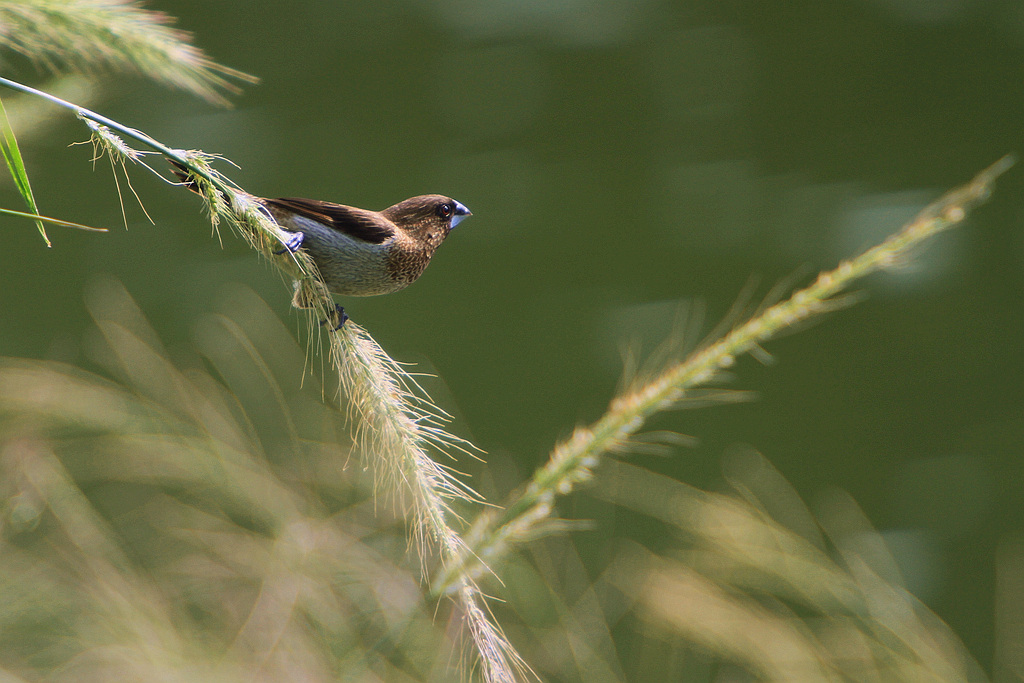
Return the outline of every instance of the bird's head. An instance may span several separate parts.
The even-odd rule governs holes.
[[[452,198],[440,195],[423,195],[407,199],[384,210],[382,214],[410,236],[435,250],[454,227],[471,214],[467,207]]]

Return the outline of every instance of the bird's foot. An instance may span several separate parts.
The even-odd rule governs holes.
[[[337,322],[333,327],[334,330],[340,330],[345,323],[349,318],[342,306],[336,303],[335,305],[336,309]],[[331,321],[329,319],[320,321],[320,325],[324,325]]]
[[[302,246],[304,239],[304,233],[300,232],[292,232],[281,230],[284,236],[281,241],[285,248],[272,252],[276,255],[280,255],[286,253],[294,253]]]

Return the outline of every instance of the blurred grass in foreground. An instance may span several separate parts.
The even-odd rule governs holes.
[[[300,386],[305,353],[264,304],[248,290],[232,292],[227,315],[210,315],[194,328],[199,355],[174,363],[121,285],[100,282],[87,297],[96,325],[89,353],[104,370],[97,375],[60,363],[14,359],[0,360],[0,459],[4,513],[0,545],[0,663],[13,680],[309,681],[448,680],[460,655],[455,623],[442,614],[408,557],[405,525],[373,502],[371,476],[358,467],[343,468],[351,435],[336,432],[340,415],[319,399],[325,390],[309,378]],[[568,536],[532,544],[533,562],[514,557],[502,575],[510,604],[494,606],[506,631],[542,679],[567,681],[736,680],[741,671],[769,681],[968,681],[985,679],[951,631],[902,588],[891,557],[851,500],[837,493],[814,518],[780,475],[757,454],[747,453],[726,462],[734,494],[708,493],[611,459],[596,472],[595,495],[664,526],[668,547],[656,554],[627,538],[610,544],[608,567],[591,581]]]
[[[98,332],[94,354],[115,382],[62,364],[6,359],[0,368],[0,426],[5,512],[0,570],[0,658],[11,673],[62,680],[337,680],[372,680],[371,669],[385,674],[397,662],[414,676],[427,678],[434,665],[444,672],[448,657],[436,658],[443,637],[421,596],[416,577],[392,563],[405,558],[405,530],[373,505],[362,471],[344,472],[348,436],[331,433],[340,416],[321,402],[311,381],[298,391],[304,354],[254,295],[239,294],[247,323],[213,315],[196,326],[197,345],[205,357],[176,368],[126,292],[115,283],[104,283],[90,298]]]

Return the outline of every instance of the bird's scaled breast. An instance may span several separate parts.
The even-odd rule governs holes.
[[[340,231],[302,216],[279,217],[278,222],[283,228],[304,233],[303,247],[312,257],[324,281],[332,293],[347,296],[372,296],[390,293],[402,288],[408,283],[393,276],[387,255],[392,246],[393,238],[379,244],[369,243],[350,236]]]

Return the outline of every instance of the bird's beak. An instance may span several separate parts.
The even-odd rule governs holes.
[[[451,221],[451,227],[454,228],[465,218],[473,214],[466,206],[455,200],[454,212]]]

